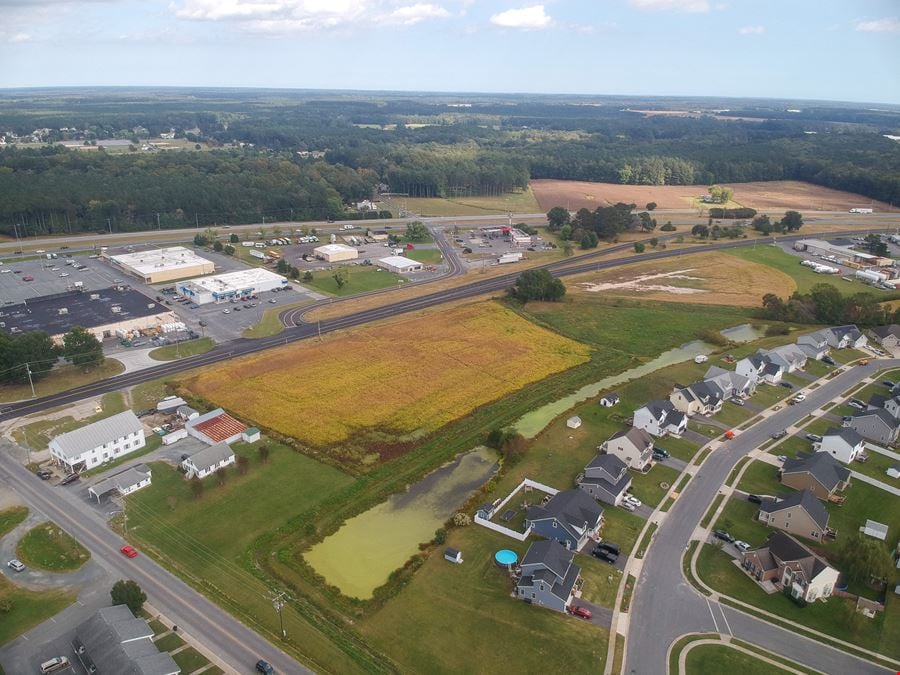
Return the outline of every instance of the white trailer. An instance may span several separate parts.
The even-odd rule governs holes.
[[[252,248],[255,246],[255,242],[251,241],[244,241],[240,244],[244,247]]]
[[[871,284],[877,284],[886,281],[888,277],[883,273],[867,270],[858,270],[855,274],[856,279]]]
[[[851,208],[849,212],[856,214],[870,214],[875,211],[871,208],[860,208]]]
[[[264,254],[261,250],[253,249],[248,252],[250,256],[255,258],[264,260],[266,257],[265,252]]]
[[[522,253],[514,252],[502,254],[497,260],[497,264],[508,264],[517,262],[521,261],[523,257]]]

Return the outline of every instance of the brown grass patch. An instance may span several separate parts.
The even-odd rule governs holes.
[[[767,266],[720,253],[701,253],[686,258],[637,263],[619,268],[573,276],[566,281],[569,294],[590,296],[600,292],[605,296],[635,297],[672,302],[758,307],[764,294],[773,290],[783,295],[789,295],[796,290],[796,283],[788,275]],[[618,286],[595,291],[590,290],[591,284],[606,284]],[[651,286],[671,287],[670,290],[645,290]]]

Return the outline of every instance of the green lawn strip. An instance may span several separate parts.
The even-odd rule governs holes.
[[[46,376],[34,382],[35,395],[39,397],[47,396],[119,375],[124,372],[126,366],[113,358],[106,358],[104,363],[94,369],[85,372],[79,367],[71,365],[57,366]],[[8,385],[0,386],[0,403],[27,399],[32,397],[31,387],[26,384]]]
[[[695,540],[690,542],[682,558],[682,568],[683,574],[690,584],[696,588],[700,593],[706,596],[710,595],[709,591],[698,583],[693,574],[691,568],[691,562],[694,552],[698,545],[702,545],[702,542]]]
[[[714,449],[711,447],[707,447],[695,458],[694,463],[698,466],[702,464],[712,451]]]
[[[783,376],[782,380],[793,384],[795,389],[799,389],[804,388],[810,384],[810,381],[798,375],[791,373],[787,373]]]
[[[124,398],[121,392],[111,392],[102,396],[100,403],[101,411],[81,420],[77,420],[70,416],[53,419],[40,420],[19,427],[14,430],[13,435],[18,443],[36,450],[46,450],[50,442],[54,437],[59,435],[122,412],[126,409]]]
[[[688,423],[688,428],[705,436],[710,439],[715,439],[725,433],[721,428],[711,425],[699,422],[692,419]]]
[[[155,636],[166,632],[170,630],[170,628],[157,619],[150,619],[148,623],[150,627],[154,632]]]
[[[778,468],[770,464],[760,461],[753,461],[744,472],[737,486],[740,490],[753,494],[773,496],[786,490],[779,482],[777,478],[778,472]]]
[[[764,408],[768,408],[777,403],[782,401],[791,394],[790,390],[777,385],[761,384],[757,389],[751,400],[756,404]]]
[[[0,538],[6,535],[27,518],[29,510],[26,506],[14,506],[0,511]]]
[[[585,621],[514,599],[510,595],[514,582],[507,571],[496,566],[492,555],[500,548],[512,549],[522,556],[530,544],[515,541],[479,526],[451,529],[446,544],[463,552],[466,561],[460,566],[444,561],[439,549],[429,556],[401,592],[380,609],[358,622],[359,629],[366,638],[391,654],[402,672],[470,672],[481,669],[482,665],[502,663],[511,672],[539,672],[547,667],[548,645],[567,645],[562,649],[552,649],[553,669],[562,672],[586,672],[595,670],[605,660],[609,632]],[[613,568],[579,555],[576,562],[591,574],[595,568],[604,576]],[[603,587],[593,588],[593,579],[587,579],[589,592],[608,593]]]
[[[189,647],[179,652],[172,657],[181,669],[182,673],[188,674],[210,663],[202,654],[192,647]]]
[[[636,582],[634,575],[629,574],[625,585],[620,607],[620,611],[624,612],[628,612],[630,608],[630,604]]]
[[[611,673],[616,674],[620,673],[624,662],[625,648],[625,637],[617,633],[615,639],[614,655],[612,664]]]
[[[717,494],[700,523],[701,528],[706,528],[709,524],[716,511],[721,503],[722,500],[725,499],[725,495],[721,494]]]
[[[829,420],[828,419],[818,418],[807,424],[803,429],[804,433],[810,433],[818,435],[824,435],[829,430],[835,428],[840,428],[840,423]]]
[[[582,591],[582,597],[587,601],[611,609],[614,605],[622,575],[621,571],[611,565],[589,555],[578,557],[578,563],[582,570],[582,576],[584,580]]]
[[[724,484],[731,486],[734,482],[738,474],[743,466],[748,463],[752,459],[746,456],[739,459],[736,463]]]
[[[849,349],[832,350],[830,354],[835,361],[841,364],[845,364],[860,359],[871,359],[872,357],[866,352],[859,350],[848,348]]]
[[[604,522],[600,533],[602,538],[618,545],[623,554],[627,554],[633,551],[637,538],[644,525],[645,520],[621,508],[606,507],[603,514]]]
[[[672,644],[669,654],[669,664],[668,675],[680,675],[679,666],[680,656],[685,647],[691,643],[702,640],[721,640],[721,636],[717,633],[710,633],[706,634],[691,634],[681,637]]]
[[[759,509],[758,505],[731,497],[727,502],[722,512],[714,525],[714,529],[722,529],[727,531],[738,540],[742,540],[754,547],[761,545],[765,542],[771,530],[756,520],[756,515]]]
[[[896,505],[896,497],[889,496],[879,488],[851,478],[851,485],[845,493],[846,499],[842,505],[826,504],[829,515],[829,527],[837,532],[836,542],[826,544],[827,549],[839,546],[842,534],[846,535],[856,531],[869,519],[875,520],[888,526],[890,532],[900,532],[900,509]],[[900,644],[900,635],[897,642]],[[888,546],[887,542],[882,545]]]
[[[355,266],[341,266],[336,270],[321,271],[313,272],[313,281],[302,281],[303,285],[321,292],[340,297],[354,295],[370,291],[393,287],[406,283],[408,280],[400,275],[372,266]],[[343,271],[346,275],[346,282],[343,287],[339,288],[333,276],[339,271]]]
[[[738,427],[743,423],[754,416],[753,412],[744,407],[739,406],[726,400],[721,411],[714,416],[716,420],[731,427]]]
[[[648,473],[642,474],[634,471],[630,472],[632,479],[632,493],[645,504],[652,508],[658,505],[670,488],[679,477],[679,472],[675,469],[657,463]]]
[[[900,604],[892,609],[893,599],[889,597],[885,612],[877,614],[874,619],[868,619],[855,612],[855,601],[833,597],[824,602],[818,601],[801,608],[782,593],[767,594],[736,566],[728,555],[713,546],[705,545],[702,549],[696,566],[700,577],[707,585],[724,594],[791,621],[868,649],[896,658],[900,655],[900,641],[893,625],[891,631],[884,631],[886,613],[900,611]]]
[[[738,427],[738,429],[742,431],[747,429],[754,425],[762,419],[759,415],[755,415],[757,416],[752,417]]]
[[[788,673],[792,672],[768,663],[725,644],[705,644],[694,647],[687,655],[685,661],[685,669],[688,675],[698,674],[740,672],[744,675],[768,675],[772,673]]]
[[[199,338],[157,348],[149,352],[150,358],[160,361],[168,361],[186,357],[193,356],[205,353],[214,348],[216,344],[212,338],[207,337]]]
[[[159,378],[152,380],[146,381],[131,388],[129,395],[131,402],[131,406],[134,410],[155,409],[158,402],[170,393],[167,390],[167,378]]]
[[[805,432],[801,432],[800,434],[788,437],[783,440],[775,446],[768,450],[769,453],[776,456],[782,456],[794,458],[801,453],[812,453],[812,443],[803,437]]]
[[[76,570],[89,560],[90,554],[82,545],[52,522],[45,522],[29,530],[17,544],[16,553],[17,557],[29,567],[55,572],[68,572]]]
[[[175,633],[169,633],[155,642],[158,649],[165,652],[171,652],[185,644],[185,641],[180,636]]]
[[[803,369],[808,373],[818,378],[820,378],[835,371],[835,367],[818,360],[809,359]]]
[[[12,607],[9,611],[0,613],[0,645],[4,644],[44,622],[75,602],[78,593],[69,590],[35,591],[27,590],[14,584],[0,574],[0,600],[8,601]]]
[[[242,334],[243,338],[256,339],[273,336],[281,333],[285,328],[279,316],[286,310],[303,307],[311,304],[315,301],[309,300],[305,300],[299,302],[273,307],[265,311],[260,322],[245,329]]]
[[[638,547],[635,556],[640,559],[644,558],[647,550],[652,542],[652,538],[658,527],[658,523],[651,523],[643,537],[641,539]]]
[[[753,644],[733,637],[729,643],[733,645],[738,645],[748,650],[761,655],[795,670],[808,675],[818,675],[819,671],[813,670],[780,655],[766,650]]]
[[[663,448],[669,452],[671,456],[686,462],[690,462],[699,450],[699,446],[683,438],[667,437],[658,443],[658,446]]]
[[[443,255],[439,249],[416,248],[416,249],[405,251],[405,257],[427,265],[437,265],[441,263],[443,259]]]
[[[145,437],[145,446],[138,450],[110,461],[92,469],[82,472],[80,475],[85,478],[107,471],[128,462],[132,461],[150,453],[162,446],[162,437],[154,432]]]
[[[900,487],[900,480],[888,476],[886,472],[890,468],[896,465],[898,462],[884,455],[866,448],[868,458],[866,462],[853,462],[848,468],[853,471],[866,475],[894,487]]]

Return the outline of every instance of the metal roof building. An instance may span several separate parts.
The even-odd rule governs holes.
[[[342,244],[327,244],[322,246],[318,247],[313,250],[313,254],[318,258],[330,262],[338,262],[350,260],[354,260],[358,258],[358,250],[352,247]]]
[[[214,263],[198,255],[188,248],[181,246],[175,246],[119,255],[108,256],[108,261],[113,265],[134,276],[138,277],[146,283],[160,283],[215,273]]]
[[[143,426],[132,410],[127,410],[115,415],[102,419],[70,432],[64,433],[52,439],[49,445],[52,455],[72,460],[80,457],[84,454],[104,445],[114,443],[119,439],[138,433],[143,437]]]
[[[262,268],[249,268],[228,273],[181,282],[176,285],[177,292],[199,304],[228,301],[236,297],[244,297],[289,286],[287,278]]]
[[[379,267],[395,273],[407,273],[422,270],[424,266],[421,262],[416,261],[403,256],[390,256],[377,260],[375,264]]]

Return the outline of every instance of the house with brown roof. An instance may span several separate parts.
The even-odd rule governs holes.
[[[820,452],[809,454],[800,454],[794,459],[788,459],[784,462],[780,475],[781,483],[796,490],[809,490],[819,499],[828,501],[838,493],[849,488],[851,471],[829,454]]]
[[[826,509],[810,490],[802,490],[783,497],[769,498],[763,499],[758,516],[759,521],[771,527],[789,532],[794,535],[818,541],[822,541],[828,530],[829,515]]]
[[[742,554],[740,566],[758,582],[772,581],[778,586],[789,590],[792,597],[809,602],[830,597],[838,581],[839,572],[828,564],[826,560],[809,549],[796,539],[785,533],[776,531],[770,534],[765,545]]]

